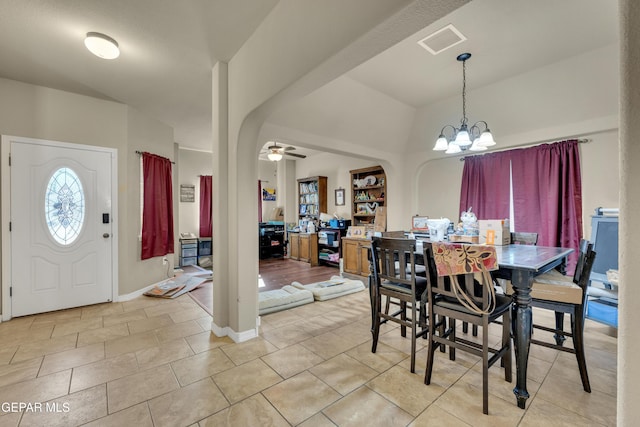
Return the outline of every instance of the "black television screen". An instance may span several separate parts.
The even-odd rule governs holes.
[[[607,282],[606,271],[610,269],[618,269],[618,217],[592,216],[591,242],[593,243],[596,256],[592,269],[591,280],[603,282]]]

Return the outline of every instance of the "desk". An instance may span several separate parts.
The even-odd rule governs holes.
[[[511,280],[514,290],[511,318],[516,360],[516,386],[513,391],[516,396],[518,406],[524,409],[526,401],[529,396],[526,386],[526,377],[531,335],[532,314],[530,294],[534,277],[555,268],[563,272],[566,265],[566,257],[574,250],[570,248],[562,248],[524,245],[509,245],[507,246],[495,246],[499,265],[498,276]],[[369,281],[372,304],[375,299],[374,291],[373,274]],[[423,253],[416,252],[416,264],[424,264]],[[372,305],[372,321],[375,315]]]
[[[514,289],[512,312],[512,329],[514,336],[514,346],[516,361],[516,375],[517,379],[516,386],[513,391],[516,396],[518,406],[524,409],[526,401],[529,396],[526,386],[526,377],[531,334],[532,315],[530,294],[534,276],[558,267],[563,272],[566,262],[566,257],[574,250],[569,248],[563,248],[521,245],[510,245],[508,246],[496,246],[499,268],[499,274],[510,278]]]

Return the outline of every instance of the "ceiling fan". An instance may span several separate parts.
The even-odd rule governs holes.
[[[274,141],[273,145],[268,146],[265,152],[269,160],[274,161],[280,161],[285,155],[288,156],[300,158],[305,159],[306,155],[299,154],[290,152],[296,149],[296,148],[292,146],[279,146]]]

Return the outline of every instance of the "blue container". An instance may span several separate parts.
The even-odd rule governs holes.
[[[616,303],[603,298],[604,299],[599,299],[589,300],[587,303],[586,317],[592,320],[617,328],[618,326],[618,309]]]
[[[351,225],[351,220],[337,219],[331,219],[329,223],[331,228],[337,228],[342,229],[346,228]]]

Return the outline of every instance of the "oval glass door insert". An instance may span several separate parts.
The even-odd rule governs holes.
[[[82,185],[78,176],[72,169],[64,167],[55,171],[52,175],[48,183],[45,196],[45,217],[48,229],[55,241],[62,245],[69,245],[74,242],[79,235],[84,223],[85,209],[85,196]]]

